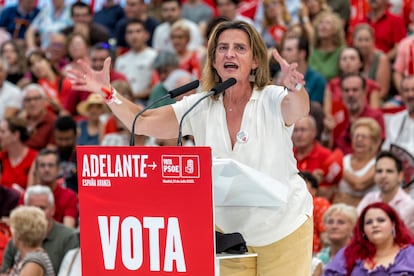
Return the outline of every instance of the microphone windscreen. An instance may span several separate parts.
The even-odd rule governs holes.
[[[230,78],[225,81],[221,83],[220,83],[214,87],[211,91],[214,91],[214,95],[216,95],[223,92],[227,89],[232,86],[236,83],[236,79],[234,78]]]
[[[199,85],[199,80],[195,80],[191,82],[179,87],[174,89],[167,93],[169,94],[171,98],[174,98],[190,91],[197,88]]]

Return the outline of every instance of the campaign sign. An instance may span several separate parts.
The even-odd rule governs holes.
[[[83,275],[214,275],[214,263],[215,259],[211,169],[212,164],[210,147],[121,147],[77,146],[79,191],[82,270]]]

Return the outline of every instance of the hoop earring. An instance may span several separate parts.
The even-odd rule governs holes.
[[[392,229],[392,235],[395,240],[396,235],[395,224]]]

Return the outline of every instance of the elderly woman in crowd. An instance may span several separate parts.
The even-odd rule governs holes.
[[[225,89],[224,93],[207,99],[199,104],[183,121],[182,135],[193,135],[196,146],[210,145],[215,158],[231,158],[265,174],[290,190],[285,206],[278,208],[254,207],[226,208],[215,208],[217,226],[225,232],[240,231],[246,240],[250,252],[257,252],[257,273],[263,276],[286,275],[311,275],[312,223],[312,200],[303,180],[298,174],[293,154],[291,136],[294,123],[309,112],[309,100],[307,92],[304,88],[304,77],[296,69],[298,64],[288,64],[275,49],[273,53],[276,60],[281,64],[284,87],[269,85],[269,72],[267,58],[267,49],[260,35],[250,24],[239,21],[221,22],[214,30],[210,37],[207,52],[207,58],[203,78],[203,91],[211,91],[217,84],[233,78],[237,83]],[[102,72],[93,71],[86,63],[79,61],[83,66],[82,70],[75,70],[71,72],[74,88],[104,94],[111,109],[127,126],[131,126],[134,116],[141,108],[120,96],[110,87],[109,78],[110,59],[108,59]],[[140,117],[136,126],[136,133],[162,138],[174,138],[178,136],[178,127],[183,114],[201,98],[206,92],[190,95],[171,105],[149,110]],[[235,263],[234,270],[228,270],[222,275],[233,275],[244,268]]]
[[[335,197],[334,202],[342,202],[357,207],[363,196],[374,189],[375,159],[381,143],[381,127],[373,118],[363,117],[356,120],[351,127],[352,146],[353,152],[344,156],[343,159],[343,171],[342,178],[338,185],[338,192]]]
[[[407,229],[395,210],[386,203],[379,202],[368,205],[362,212],[359,217],[353,232],[353,237],[348,246],[338,252],[334,259],[326,267],[323,275],[327,276],[364,275],[414,275],[414,242]]]
[[[26,206],[20,206],[11,212],[9,223],[11,228],[13,243],[19,251],[15,257],[15,264],[9,272],[1,275],[4,276],[16,276],[20,275],[37,276],[52,276],[56,275],[54,271],[50,258],[41,245],[46,235],[48,223],[42,210],[36,207]]]
[[[328,245],[321,250],[317,255],[317,258],[321,260],[325,264],[329,263],[339,250],[346,246],[350,240],[352,236],[352,231],[355,225],[358,216],[356,208],[342,203],[334,204],[325,212],[323,219],[325,226],[325,241]]]

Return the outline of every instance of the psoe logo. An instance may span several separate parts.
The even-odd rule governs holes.
[[[200,160],[198,155],[162,155],[162,176],[166,178],[200,178]]]

